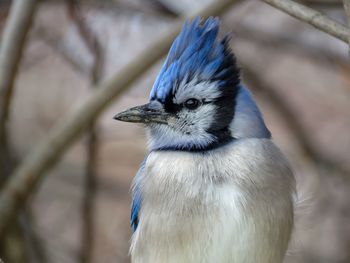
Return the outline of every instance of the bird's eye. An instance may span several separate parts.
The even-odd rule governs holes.
[[[184,105],[187,109],[192,110],[197,109],[200,105],[201,104],[199,100],[192,98],[187,100],[184,103]]]

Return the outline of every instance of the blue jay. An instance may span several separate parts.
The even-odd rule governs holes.
[[[283,155],[273,142],[259,110],[250,93],[241,82],[235,56],[229,46],[229,39],[218,37],[219,19],[211,17],[204,21],[198,18],[186,23],[172,45],[150,93],[150,102],[144,105],[131,108],[116,115],[115,119],[128,122],[143,123],[147,131],[149,151],[134,179],[131,218],[131,225],[133,229],[130,252],[133,263],[281,263],[285,255],[293,228],[295,180],[288,163]]]

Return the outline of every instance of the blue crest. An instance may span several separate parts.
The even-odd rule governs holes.
[[[235,87],[239,82],[239,71],[236,66],[236,61],[234,56],[228,46],[228,38],[219,39],[218,34],[220,22],[218,18],[210,17],[201,24],[201,19],[198,17],[191,22],[186,22],[183,27],[181,32],[174,41],[169,51],[168,55],[154,84],[150,96],[151,101],[157,99],[163,103],[169,95],[174,94],[178,84],[183,81],[188,82],[195,77],[200,81],[217,81],[219,86],[226,87]]]

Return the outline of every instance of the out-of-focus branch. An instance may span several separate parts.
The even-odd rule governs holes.
[[[39,38],[42,41],[60,55],[66,62],[72,66],[74,70],[81,74],[88,74],[89,69],[87,65],[81,61],[72,57],[70,52],[69,51],[65,46],[61,44],[60,38],[52,32],[43,26],[39,24],[34,32],[35,37]]]
[[[254,29],[254,28],[242,25],[237,25],[237,30],[234,30],[234,33],[238,38],[250,41],[269,49],[280,49],[284,51],[289,51],[300,54],[318,61],[337,62],[346,67],[350,68],[349,61],[347,57],[335,52],[330,49],[324,48],[321,46],[317,47],[309,43],[303,39],[294,37],[287,34],[280,33],[276,34],[259,30]],[[333,65],[332,63],[329,65]]]
[[[5,22],[6,19],[8,15],[9,9],[10,4],[8,3],[4,3],[0,2],[0,38],[1,40],[1,35]]]
[[[87,263],[92,262],[93,256],[94,237],[95,227],[94,221],[95,211],[95,200],[97,189],[97,171],[98,163],[99,136],[97,123],[92,122],[88,129],[86,172],[84,183],[82,213],[82,232],[80,262],[83,263]],[[101,79],[102,69],[104,62],[104,50],[98,38],[89,27],[81,11],[78,1],[74,0],[68,0],[67,3],[69,15],[77,27],[81,37],[94,58],[90,75],[90,80],[91,86],[96,88]]]
[[[78,6],[78,1],[74,0],[68,0],[68,13],[70,17],[75,23],[78,29],[78,31],[89,51],[94,57],[94,61],[92,69],[92,82],[95,85],[100,76],[100,72],[102,68],[103,60],[103,49],[98,39],[94,34],[87,24],[84,17],[82,16],[79,5]]]
[[[44,173],[56,163],[65,151],[99,115],[112,101],[126,90],[139,77],[152,65],[165,55],[171,43],[180,30],[183,22],[182,20],[178,20],[173,27],[168,30],[166,35],[160,38],[124,67],[111,79],[105,83],[102,83],[80,107],[69,113],[68,116],[58,123],[48,135],[34,150],[27,155],[22,163],[15,171],[0,194],[0,236],[2,236],[8,224],[17,212],[24,204],[29,195],[43,178]],[[238,0],[220,0],[212,3],[196,14],[205,17],[212,15],[217,15],[226,11],[235,3],[241,2]]]
[[[342,1],[340,0],[301,0],[297,1],[300,2],[309,6],[315,7],[328,8],[333,8],[331,7],[337,8],[341,8],[342,6]]]
[[[0,136],[4,132],[6,121],[9,111],[13,89],[14,80],[17,72],[18,66],[22,53],[26,36],[29,30],[36,6],[37,2],[36,0],[16,0],[18,1],[13,1],[3,34],[0,49]]]
[[[176,17],[178,16],[178,13],[173,10],[174,9],[168,8],[170,7],[162,2],[163,1],[157,0],[147,0],[147,2],[154,6],[154,7],[163,13]]]
[[[342,174],[350,174],[350,171],[341,164],[330,158],[320,153],[313,145],[307,132],[299,121],[297,116],[282,95],[275,89],[271,83],[267,83],[253,68],[248,66],[247,64],[242,65],[245,78],[248,81],[252,84],[250,87],[255,92],[263,96],[263,98],[270,102],[269,104],[276,109],[276,111],[282,115],[288,128],[297,139],[298,140],[302,150],[305,158],[306,158],[317,166],[321,168],[325,168]]]
[[[333,36],[338,39],[342,41],[347,43],[350,32],[350,29],[343,25],[331,19],[319,12],[313,9],[298,3],[291,0],[261,0],[264,2],[292,16],[300,20],[308,23],[321,31]]]
[[[48,258],[46,253],[46,249],[41,239],[38,234],[38,231],[36,225],[36,221],[32,213],[31,208],[27,209],[24,209],[19,217],[19,222],[23,230],[23,234],[26,241],[27,254],[28,254],[31,259],[31,262],[41,263],[45,263],[48,262]]]
[[[157,0],[130,1],[128,0],[119,1],[103,0],[88,0],[86,1],[79,1],[84,3],[84,5],[94,8],[102,8],[110,10],[122,10],[135,13],[142,13],[151,16],[171,16],[173,17],[178,15],[173,13],[164,6],[160,5]]]
[[[14,82],[25,41],[26,36],[29,30],[36,5],[36,0],[19,0],[13,2],[10,11],[2,37],[0,48],[0,184],[2,184],[9,175],[14,164],[14,159],[8,139],[7,124],[8,115],[10,108],[14,85]]]
[[[343,3],[346,15],[347,15],[348,22],[350,25],[350,0],[343,0]]]
[[[347,16],[348,27],[350,28],[350,0],[343,0],[344,9]],[[350,54],[350,34],[349,32],[348,36],[349,52],[349,56]]]
[[[32,19],[36,8],[37,0],[17,0],[12,3],[2,35],[0,49],[0,185],[1,189],[13,170],[16,162],[9,139],[7,122],[11,104],[15,78],[17,74],[19,64],[23,51],[26,37],[30,28]],[[23,235],[23,231],[16,218],[8,229],[7,235],[0,235],[3,257],[12,262],[23,262],[27,261],[27,255],[25,252],[25,247]]]

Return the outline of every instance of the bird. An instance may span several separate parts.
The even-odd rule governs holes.
[[[294,216],[296,184],[292,169],[286,158],[276,145],[257,105],[252,95],[241,79],[241,70],[229,43],[231,36],[220,34],[220,19],[216,17],[203,18],[197,17],[185,22],[181,31],[172,44],[151,90],[148,104],[130,108],[115,115],[114,119],[125,122],[140,123],[145,127],[148,143],[148,151],[134,179],[132,187],[131,222],[132,232],[130,251],[131,263],[280,263],[284,260],[294,226]]]

